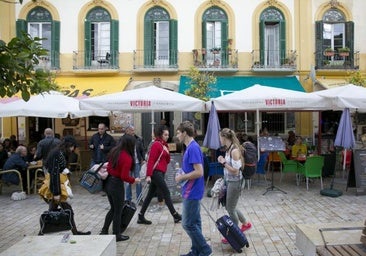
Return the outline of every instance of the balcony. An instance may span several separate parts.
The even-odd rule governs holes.
[[[193,65],[201,71],[229,72],[238,72],[238,50],[234,49],[229,49],[225,50],[219,49],[213,49],[209,50],[203,49],[192,49],[193,61]]]
[[[40,56],[36,59],[38,59],[38,63],[35,63],[34,67],[35,69],[54,70],[58,70],[59,68],[59,63],[60,53],[55,51],[52,51],[47,55]]]
[[[285,51],[281,51],[259,50],[253,50],[251,54],[252,54],[252,71],[263,72],[273,71],[284,72],[296,72],[297,67],[296,63],[297,55],[295,50]]]
[[[316,69],[331,70],[342,70],[355,69],[355,70],[359,69],[359,61],[360,55],[359,51],[353,52],[349,52],[348,54],[336,52],[336,51],[332,53],[318,52],[315,53],[316,65]]]
[[[99,52],[91,51],[86,52],[84,51],[73,51],[73,69],[76,70],[118,70],[119,68],[118,64],[119,60],[119,56],[118,52],[100,51]]]
[[[178,51],[176,50],[135,50],[133,54],[133,71],[136,72],[178,72]]]

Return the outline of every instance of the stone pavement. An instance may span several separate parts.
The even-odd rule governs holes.
[[[304,183],[296,187],[295,176],[288,174],[283,182],[279,183],[279,173],[275,173],[275,184],[288,193],[270,191],[264,196],[267,186],[263,180],[259,182],[254,178],[251,189],[244,189],[238,206],[253,225],[252,229],[246,232],[250,245],[242,254],[236,254],[229,246],[221,243],[221,237],[214,224],[202,208],[203,232],[213,250],[213,255],[246,255],[250,256],[303,255],[295,246],[296,234],[296,224],[307,224],[359,221],[363,223],[366,218],[366,196],[356,196],[354,189],[345,190],[345,181],[336,182],[335,188],[343,190],[344,195],[337,198],[324,197],[319,194],[320,186],[319,181],[312,182],[308,192]],[[180,224],[175,224],[166,207],[162,210],[155,212],[147,212],[146,217],[152,220],[153,225],[137,225],[135,216],[125,234],[130,236],[130,240],[117,243],[117,255],[139,256],[146,255],[178,255],[189,252],[190,241]],[[17,190],[16,186],[5,187],[0,198],[0,253],[19,241],[25,236],[34,236],[38,234],[39,228],[39,217],[42,212],[47,209],[47,205],[36,195],[31,195],[24,201],[11,201],[10,196],[13,191]],[[75,213],[75,219],[79,230],[85,231],[89,230],[94,234],[98,234],[103,224],[104,218],[109,206],[107,198],[99,194],[92,195],[78,185],[76,176],[72,181],[74,197],[72,203]],[[212,214],[216,219],[226,212],[221,208]],[[205,197],[202,202],[208,207],[211,202],[211,198]],[[176,202],[175,206],[178,212],[181,212],[181,202]],[[324,187],[329,188],[330,178],[324,180]],[[153,201],[151,205],[157,202]]]

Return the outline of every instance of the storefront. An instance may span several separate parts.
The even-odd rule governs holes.
[[[38,141],[41,137],[45,128],[49,127],[53,127],[56,133],[61,135],[71,134],[80,138],[88,136],[88,130],[92,131],[95,124],[100,121],[97,117],[91,117],[76,119],[65,118],[61,119],[54,119],[38,117],[14,117],[10,118],[3,118],[1,122],[2,130],[2,135],[4,138],[8,137],[12,134],[16,134],[19,141],[26,144]],[[130,81],[130,76],[113,76],[107,77],[103,76],[60,76],[55,79],[55,83],[59,85],[60,91],[66,95],[72,97],[81,98],[97,96],[117,92],[123,91]],[[4,100],[4,102],[19,100],[19,96],[15,96]]]

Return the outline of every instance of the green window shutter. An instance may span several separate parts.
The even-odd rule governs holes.
[[[110,51],[111,59],[110,58],[111,66],[114,67],[118,67],[119,65],[119,25],[119,21],[117,20],[111,20],[111,47]]]
[[[322,67],[323,65],[322,60],[323,62],[323,52],[325,48],[325,47],[323,44],[323,21],[316,21],[315,24],[315,43],[316,57],[315,55],[316,68],[318,67]]]
[[[354,22],[350,21],[345,23],[345,46],[349,47],[350,49],[349,61],[350,61],[351,68],[354,68],[355,65],[354,60]]]
[[[178,48],[178,41],[177,24],[177,20],[170,20],[169,23],[169,36],[170,34],[169,43],[169,48],[170,52],[169,57],[169,65],[172,66],[177,66],[178,61],[177,60],[178,52],[177,54]]]
[[[154,61],[153,42],[154,39],[153,34],[153,28],[154,22],[151,20],[145,20],[144,29],[144,65],[147,66],[153,66]]]
[[[206,47],[207,49],[207,40],[206,42],[207,34],[207,28],[206,30],[207,26],[205,25],[207,25],[205,21],[203,21],[202,24],[202,48],[205,48],[207,51]]]
[[[280,26],[280,63],[283,64],[286,57],[286,22],[283,20],[281,20],[279,24]]]
[[[84,48],[84,60],[85,64],[84,64],[86,67],[91,66],[91,58],[92,54],[91,49],[91,22],[86,20],[84,23],[84,31],[85,29],[84,40],[85,43]]]
[[[265,30],[265,21],[263,20],[261,20],[259,24],[259,34],[260,32],[259,38],[260,43],[259,47],[260,47],[259,51],[260,57],[260,64],[263,65],[264,65],[264,59],[265,41],[265,34],[264,36]]]
[[[16,36],[19,37],[22,35],[22,32],[26,32],[27,34],[27,24],[26,20],[20,19],[16,21]]]
[[[50,51],[51,59],[51,67],[58,68],[60,67],[60,22],[58,21],[54,21],[52,22],[51,41],[52,39],[51,46],[51,53]]]
[[[228,53],[227,49],[228,45],[227,41],[228,37],[228,24],[226,21],[222,21],[221,24],[221,57],[222,63],[220,64],[224,67],[226,67],[228,63]]]

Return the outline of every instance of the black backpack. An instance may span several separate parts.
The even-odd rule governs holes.
[[[255,145],[251,142],[247,141],[248,142],[244,142],[242,146],[243,146],[244,150],[243,155],[245,163],[246,164],[256,164],[258,159],[257,149]]]

